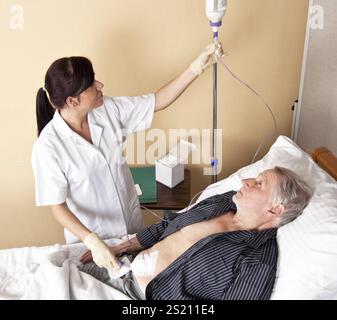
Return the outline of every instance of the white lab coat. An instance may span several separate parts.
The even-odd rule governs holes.
[[[57,112],[41,133],[33,146],[32,155],[32,165],[35,177],[35,184],[36,206],[54,205],[66,203],[68,207],[89,230],[98,234],[102,239],[117,238],[140,231],[144,226],[138,199],[130,170],[122,155],[122,145],[127,135],[140,130],[144,130],[150,127],[153,117],[155,105],[155,94],[136,97],[104,97],[104,104],[87,115],[93,144],[91,144],[71,129]],[[66,229],[65,236],[67,244],[78,242],[80,240]]]

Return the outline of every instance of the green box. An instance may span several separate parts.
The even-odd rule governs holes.
[[[130,168],[134,181],[134,183],[139,185],[143,194],[139,196],[139,201],[141,204],[150,203],[156,203],[157,201],[157,187],[155,175],[155,167],[153,166],[148,166],[144,167],[136,167]]]

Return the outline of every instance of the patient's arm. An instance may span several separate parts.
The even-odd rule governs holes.
[[[116,255],[118,256],[125,252],[126,253],[130,253],[139,251],[144,249],[144,247],[142,247],[137,238],[138,237],[133,237],[133,238],[122,243],[118,245],[110,247],[112,252]]]
[[[137,233],[136,237],[140,245],[145,249],[151,247],[158,242],[160,238],[166,229],[168,225],[168,221],[166,220],[161,220],[161,221],[148,227],[144,230],[140,232]]]
[[[163,220],[159,222],[148,227],[144,230],[137,233],[135,237],[120,244],[115,246],[112,246],[111,249],[115,255],[120,255],[124,252],[130,253],[140,251],[147,248],[151,247],[158,242],[161,236],[164,232],[168,224],[169,221]],[[175,218],[178,215],[174,215]]]

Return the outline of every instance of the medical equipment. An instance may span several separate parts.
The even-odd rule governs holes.
[[[204,70],[205,70],[216,62],[216,55],[222,56],[222,49],[219,43],[212,43],[206,47],[198,57],[198,58],[193,61],[190,65],[190,69],[194,74],[198,76],[202,74]]]
[[[156,264],[158,258],[159,252],[157,249],[156,251],[152,251],[148,253],[141,253],[137,255],[131,264],[131,269],[136,276],[145,277],[153,276],[155,274],[155,270]]]
[[[227,0],[206,0],[206,14],[210,21],[210,24],[213,30],[213,32],[214,38],[218,38],[218,29],[222,24],[222,19],[224,16],[226,11],[227,5]]]
[[[227,4],[227,0],[206,0],[206,14],[210,21],[210,25],[213,31],[213,38],[216,43],[218,40],[218,30],[222,23],[222,19],[225,15]],[[216,157],[216,150],[217,128],[217,62],[213,66],[213,125],[212,158],[211,162],[212,172],[212,183],[217,182],[217,174],[218,160]]]
[[[222,19],[225,15],[227,7],[227,0],[205,0],[206,6],[206,15],[210,21],[210,25],[213,31],[213,39],[215,43],[218,43],[218,30],[222,23]],[[212,172],[212,183],[217,182],[217,172],[218,160],[216,156],[217,113],[217,62],[213,66],[213,127],[212,158],[211,162]],[[278,130],[276,120],[274,115],[270,107],[263,97],[258,93],[250,86],[235,75],[230,69],[223,61],[219,55],[217,55],[217,58],[221,63],[233,77],[252,91],[256,95],[260,98],[268,109],[272,116],[274,125],[275,133],[277,136]],[[256,152],[252,161],[253,164],[265,140],[269,135],[266,135],[263,139]]]
[[[117,260],[120,266],[119,270],[113,267],[111,268],[107,268],[110,278],[115,279],[119,278],[123,276],[128,273],[131,269],[131,263],[128,257],[126,256],[124,256]]]
[[[218,59],[231,75],[233,77],[249,89],[257,96],[258,96],[267,108],[271,115],[273,122],[276,137],[277,136],[279,132],[276,119],[274,114],[270,106],[262,96],[255,90],[249,85],[234,74],[230,68],[224,63],[221,57],[218,57]],[[254,163],[257,156],[260,150],[263,145],[265,140],[269,135],[268,133],[267,135],[263,137],[262,141],[257,150],[255,154],[251,163],[251,164]]]

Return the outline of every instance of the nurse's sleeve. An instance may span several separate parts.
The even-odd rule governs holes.
[[[133,97],[116,97],[112,98],[114,103],[118,110],[119,119],[123,129],[125,129],[129,134],[139,131],[148,129],[151,125],[154,113],[155,105],[155,94],[148,94],[150,95],[145,95]]]
[[[32,164],[35,180],[35,196],[36,206],[42,206],[63,204],[66,200],[67,192],[67,180],[55,156],[44,146],[36,142],[33,147],[32,154]]]

